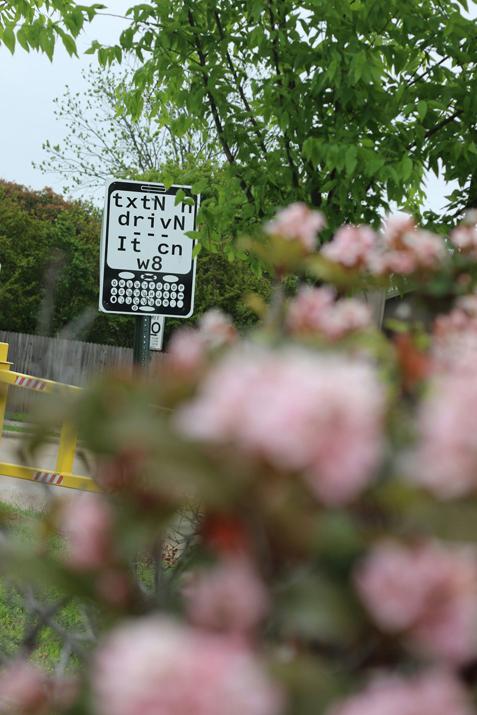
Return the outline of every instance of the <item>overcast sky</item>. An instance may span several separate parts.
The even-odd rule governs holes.
[[[97,17],[86,29],[78,40],[79,58],[70,58],[59,41],[52,62],[44,55],[33,52],[27,53],[18,47],[12,56],[6,48],[0,46],[0,95],[2,99],[2,110],[0,114],[0,177],[38,189],[48,185],[60,192],[65,180],[52,174],[44,175],[39,170],[32,167],[32,162],[39,162],[46,157],[42,149],[42,144],[47,138],[53,143],[59,143],[64,135],[64,127],[55,119],[53,99],[62,95],[66,84],[76,91],[86,86],[80,72],[95,60],[83,53],[95,38],[105,43],[114,43],[126,25],[119,17]],[[120,15],[135,2],[130,0],[101,0],[110,8],[110,12]]]
[[[114,42],[127,23],[119,18],[102,16],[96,19],[84,32],[78,42],[80,58],[70,58],[59,43],[52,63],[43,55],[35,53],[26,53],[20,48],[12,55],[4,48],[0,46],[0,95],[2,99],[2,110],[0,114],[0,177],[38,189],[48,185],[60,192],[64,181],[55,174],[44,175],[32,166],[32,162],[39,163],[45,156],[41,144],[48,138],[53,144],[61,142],[66,128],[55,119],[53,99],[62,95],[66,84],[77,91],[86,86],[80,74],[92,61],[91,57],[83,54],[94,38],[108,44]],[[428,185],[428,206],[437,210],[444,204],[444,196],[448,190],[442,181],[433,178]],[[132,0],[102,0],[109,8],[109,12],[119,15],[136,2]],[[477,12],[474,5],[473,16]]]

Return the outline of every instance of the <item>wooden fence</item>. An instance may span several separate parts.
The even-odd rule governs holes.
[[[83,342],[79,341],[0,331],[0,342],[9,343],[9,361],[14,363],[13,367],[15,371],[83,387],[91,377],[107,370],[115,369],[132,370],[132,349]],[[41,396],[31,391],[11,388],[9,392],[8,412],[28,412]]]

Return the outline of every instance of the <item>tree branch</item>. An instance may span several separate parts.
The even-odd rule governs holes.
[[[267,149],[261,132],[249,102],[247,98],[228,49],[226,49],[225,54],[228,65],[234,80],[239,94],[254,130],[260,146],[265,156],[267,155]],[[214,15],[221,40],[226,43],[225,35],[218,10],[214,10]]]
[[[202,48],[202,44],[196,31],[196,24],[190,7],[188,13],[189,24],[193,32],[195,46],[198,54],[200,66],[203,68],[202,78],[210,108],[219,140],[225,155],[228,161],[231,165],[235,165],[235,157],[227,141],[217,105],[214,97],[209,87],[209,75],[207,69],[206,56]],[[243,178],[239,177],[240,184],[249,201],[253,202],[254,198],[249,186],[245,182]]]
[[[282,93],[285,88],[283,77],[280,66],[280,62],[278,48],[278,39],[276,21],[272,4],[272,0],[268,0],[268,13],[270,21],[271,29],[273,33],[272,46],[272,53],[277,81],[281,89],[279,101],[281,107],[283,105],[283,97]],[[293,187],[297,189],[300,185],[298,172],[293,160],[290,139],[286,130],[283,130],[283,137],[288,163],[292,173],[292,179]],[[288,89],[291,89],[289,85]]]

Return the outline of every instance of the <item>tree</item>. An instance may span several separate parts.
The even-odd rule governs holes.
[[[109,177],[113,176],[126,178],[135,175],[141,175],[148,171],[156,171],[167,162],[179,168],[186,166],[189,157],[193,156],[196,163],[203,163],[218,153],[209,138],[211,132],[190,132],[185,136],[176,137],[163,117],[161,125],[151,116],[151,90],[144,100],[144,112],[134,122],[126,110],[123,97],[132,89],[132,69],[117,71],[91,68],[82,74],[87,84],[86,92],[75,92],[67,85],[63,96],[55,99],[55,115],[58,120],[65,123],[67,131],[63,144],[54,144],[47,140],[43,145],[47,158],[38,166],[43,172],[60,174],[66,181],[64,188],[65,192],[90,190],[102,186]],[[169,108],[169,116],[175,109]]]
[[[32,191],[16,184],[0,181],[0,241],[2,249],[2,268],[0,276],[0,312],[3,330],[32,333],[55,334],[92,307],[96,308],[98,300],[98,280],[100,217],[97,209],[79,202],[68,202],[49,189]],[[81,337],[98,342],[129,345],[132,338],[131,321],[101,315],[89,320]]]
[[[2,329],[28,333],[37,332],[53,335],[76,323],[84,314],[87,318],[81,336],[93,342],[128,346],[132,344],[133,321],[123,316],[113,316],[97,313],[99,282],[99,241],[101,226],[100,212],[92,206],[78,201],[67,201],[50,190],[32,191],[16,184],[0,181],[0,240],[2,259],[0,278],[0,312]],[[209,308],[219,306],[230,313],[240,327],[253,323],[254,316],[243,300],[243,294],[257,292],[267,298],[271,282],[254,274],[245,262],[231,264],[223,253],[210,254],[204,251],[199,260],[199,276],[193,321]],[[168,332],[180,321],[168,320]]]
[[[17,43],[27,51],[33,49],[46,53],[51,60],[53,56],[56,38],[60,38],[65,48],[70,55],[77,54],[75,39],[81,31],[86,20],[91,22],[97,11],[106,7],[98,3],[88,5],[78,4],[72,0],[0,0],[0,44],[4,44],[10,51],[14,51]]]
[[[139,117],[144,109],[143,94],[155,90],[150,112],[159,121],[165,106],[176,106],[178,114],[171,127],[177,134],[212,123],[228,167],[228,195],[236,194],[241,209],[235,227],[237,233],[281,205],[300,199],[324,210],[332,227],[343,221],[376,223],[393,202],[418,214],[424,196],[426,171],[442,168],[445,178],[456,178],[463,190],[461,200],[453,203],[458,213],[467,201],[475,162],[477,29],[474,22],[464,16],[465,0],[368,0],[299,0],[178,0],[143,3],[129,8],[130,25],[122,33],[119,46],[107,48],[92,44],[103,66],[116,62],[120,51],[133,53],[141,64],[135,73],[135,89],[124,99],[132,116]],[[211,198],[203,215],[217,207]]]

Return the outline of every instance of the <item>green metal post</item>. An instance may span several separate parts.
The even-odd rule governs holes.
[[[149,351],[150,331],[150,326],[151,320],[150,316],[137,316],[135,319],[134,342],[133,349],[133,362],[135,366],[142,367],[146,367],[150,357]]]

